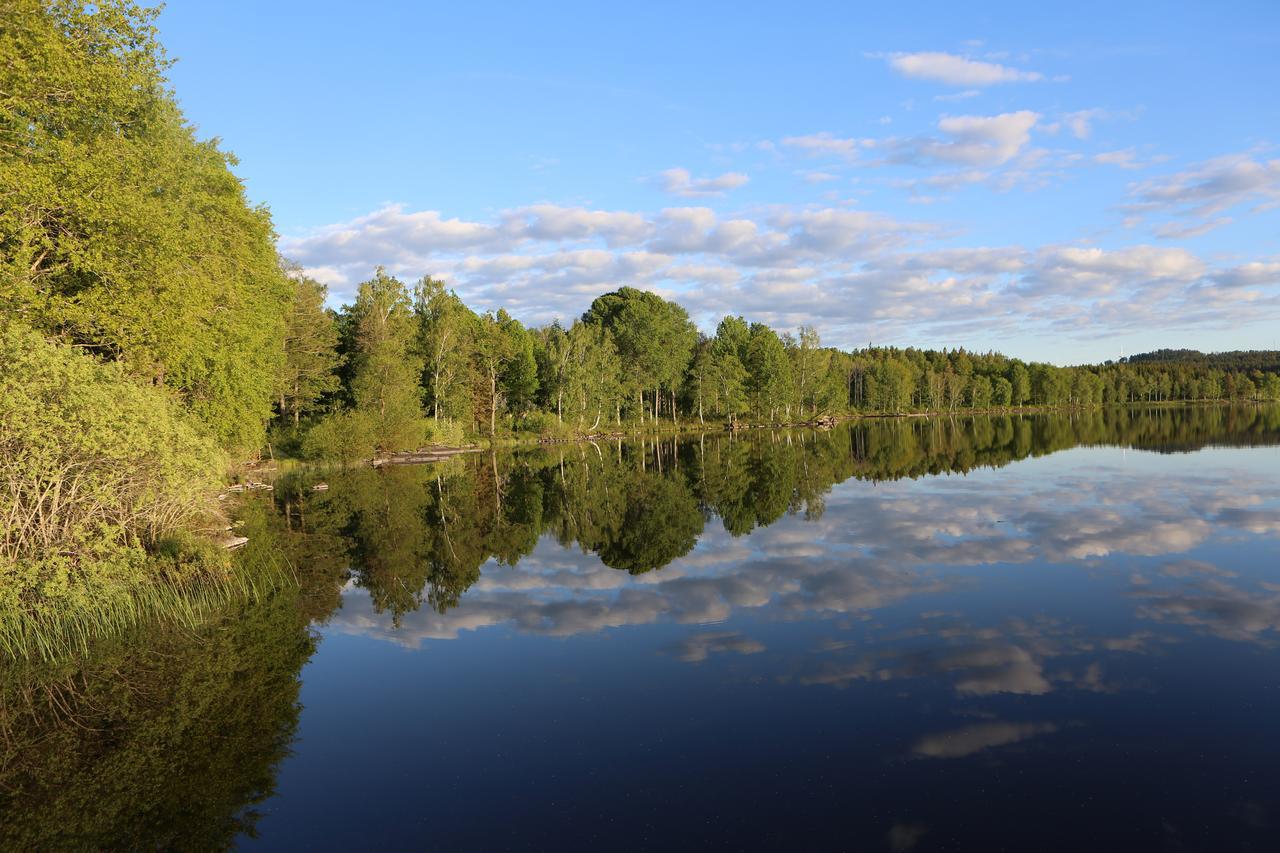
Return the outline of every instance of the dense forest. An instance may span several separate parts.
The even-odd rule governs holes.
[[[724,317],[711,334],[700,331],[680,304],[624,285],[595,299],[580,318],[535,329],[504,312],[471,310],[447,284],[429,276],[410,286],[379,269],[359,287],[353,303],[333,311],[324,287],[278,256],[270,213],[247,199],[232,156],[187,123],[165,78],[169,64],[152,25],[156,14],[125,0],[7,0],[0,35],[0,568],[0,611],[37,616],[118,607],[135,612],[138,589],[160,585],[179,591],[229,578],[231,564],[213,542],[228,526],[216,496],[233,463],[269,454],[349,461],[426,445],[675,428],[807,422],[826,415],[881,415],[1202,400],[1280,400],[1274,355],[1130,360],[1121,364],[1066,368],[987,353],[884,348],[847,351],[823,345],[812,326],[784,332],[739,316]]]
[[[847,351],[822,345],[816,329],[804,325],[793,334],[736,316],[723,317],[712,336],[699,331],[683,307],[656,294],[627,287],[599,296],[572,324],[528,328],[504,311],[476,313],[439,280],[427,276],[411,288],[382,271],[360,285],[356,301],[335,313],[326,309],[323,285],[298,276],[298,293],[286,355],[293,381],[277,406],[304,455],[355,459],[435,441],[526,434],[563,437],[639,426],[806,422],[823,415],[932,413],[1036,407],[1078,407],[1175,401],[1280,401],[1280,373],[1263,369],[1265,353],[1252,363],[1241,358],[1155,359],[1072,367],[1027,362],[990,352],[881,348]]]
[[[1273,373],[1280,372],[1280,351],[1271,351],[1259,350],[1204,353],[1196,350],[1180,349],[1163,349],[1150,352],[1137,354],[1120,359],[1120,364],[1193,364],[1207,368],[1215,368],[1225,372],[1250,373],[1257,371]]]

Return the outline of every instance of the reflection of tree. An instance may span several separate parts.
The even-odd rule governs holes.
[[[627,509],[617,534],[600,548],[598,554],[605,565],[637,574],[661,567],[692,550],[703,527],[703,518],[691,489],[681,478],[660,475],[650,471],[632,477],[628,485],[628,500]]]
[[[1062,415],[876,419],[847,424],[830,431],[765,431],[607,444],[587,444],[543,450],[459,457],[448,464],[334,473],[328,492],[283,488],[276,490],[291,535],[287,545],[298,560],[347,560],[358,584],[368,590],[375,607],[398,617],[427,603],[439,611],[455,606],[489,559],[513,566],[534,549],[540,536],[549,532],[562,544],[598,554],[605,564],[634,573],[655,569],[691,551],[707,517],[715,514],[730,533],[740,536],[792,512],[820,518],[831,486],[851,478],[878,480],[967,472],[1083,444],[1119,444],[1165,450],[1194,448],[1208,442],[1275,442],[1280,428],[1278,409],[1204,407],[1093,410]],[[297,540],[300,534],[323,543],[309,548]]]
[[[258,604],[239,607],[198,632],[151,627],[77,665],[7,672],[0,684],[0,849],[227,849],[239,833],[252,833],[258,815],[254,808],[273,793],[275,767],[287,753],[298,719],[298,673],[315,646],[290,589]]]

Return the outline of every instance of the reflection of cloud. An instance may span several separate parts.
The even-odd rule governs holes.
[[[956,758],[968,756],[991,748],[1020,742],[1039,735],[1058,731],[1058,726],[1052,723],[1026,723],[993,722],[976,724],[949,731],[923,736],[912,745],[912,752],[917,755],[932,758]]]
[[[1040,695],[1050,692],[1052,686],[1043,673],[1041,664],[1027,649],[1007,643],[992,642],[940,647],[899,654],[866,655],[856,660],[825,663],[815,671],[800,678],[800,683],[844,687],[855,681],[945,677],[951,678],[957,694],[964,696],[984,696],[1002,693],[1029,695]]]
[[[1208,562],[1197,560],[1181,560],[1165,563],[1160,569],[1160,574],[1168,577],[1183,578],[1205,576],[1236,577],[1235,573],[1220,568]]]
[[[989,643],[930,651],[907,658],[898,671],[901,676],[929,676],[946,673],[953,677],[956,693],[967,696],[982,696],[1000,693],[1039,695],[1051,691],[1051,685],[1044,675],[1040,664],[1025,648],[1005,643]]]
[[[1251,510],[1240,508],[1229,508],[1223,510],[1216,519],[1219,523],[1259,535],[1271,535],[1280,534],[1280,509],[1258,510]]]
[[[733,653],[743,655],[755,654],[765,650],[764,645],[737,632],[710,632],[689,635],[666,649],[667,652],[685,662],[700,662],[706,660],[709,655],[717,653]]]
[[[922,824],[895,823],[888,832],[889,849],[895,853],[905,853],[915,848],[927,831],[927,827]]]
[[[721,531],[708,533],[695,551],[665,569],[635,578],[602,565],[594,555],[560,549],[549,537],[515,567],[487,563],[480,579],[463,597],[459,605],[442,614],[426,609],[401,615],[399,628],[390,627],[390,617],[374,613],[360,590],[349,591],[345,607],[329,623],[337,630],[381,637],[414,647],[423,639],[454,639],[461,632],[508,623],[523,632],[555,636],[567,636],[660,621],[694,624],[723,622],[737,609],[774,607],[779,614],[838,612],[848,613],[875,609],[917,594],[948,589],[948,584],[908,569],[891,567],[880,561],[860,557],[820,559],[821,551],[800,546],[805,530],[787,532],[784,526],[753,535],[750,549]]]
[[[1143,590],[1135,595],[1144,603],[1138,609],[1139,616],[1161,622],[1191,626],[1225,639],[1254,642],[1271,641],[1270,633],[1280,629],[1280,595],[1252,593],[1218,579],[1204,578],[1189,582],[1179,591]]]
[[[1277,519],[1275,485],[1239,477],[1163,477],[1104,468],[1082,475],[976,483],[967,477],[880,484],[873,491],[853,482],[827,497],[828,512],[817,522],[790,517],[745,537],[732,537],[717,524],[707,527],[694,551],[661,570],[634,577],[603,566],[595,555],[561,547],[548,537],[515,567],[490,562],[457,607],[442,614],[427,610],[402,615],[400,629],[389,627],[390,616],[374,613],[356,590],[332,620],[334,629],[378,636],[414,646],[423,639],[452,639],[462,632],[506,624],[526,633],[565,636],[657,622],[700,624],[724,622],[746,607],[777,619],[867,614],[916,597],[945,592],[976,581],[971,574],[937,572],[936,567],[1078,561],[1115,555],[1152,556],[1180,554],[1233,530],[1266,532]],[[863,660],[804,676],[810,683],[847,684],[856,680],[946,675],[961,695],[1040,694],[1052,688],[1042,663],[1051,656],[1092,651],[1147,651],[1155,641],[1147,634],[1089,641],[1066,637],[1046,624],[977,629],[943,618],[912,633],[941,641],[939,649]],[[1179,558],[1141,576],[1147,583],[1143,614],[1149,618],[1195,625],[1225,636],[1258,637],[1276,624],[1280,606],[1227,587],[1159,592],[1160,579],[1230,578],[1231,574],[1201,561]],[[1056,679],[1086,687],[1085,676]]]
[[[1037,538],[1046,556],[1056,560],[1079,560],[1119,553],[1135,556],[1151,556],[1188,551],[1209,537],[1213,527],[1202,518],[1146,516],[1115,509],[1077,509],[1070,514],[1034,512],[1025,514],[1021,519]]]

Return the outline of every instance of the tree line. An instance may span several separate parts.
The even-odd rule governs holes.
[[[287,390],[281,392],[277,411],[306,454],[354,459],[429,443],[518,434],[566,436],[665,424],[799,423],[828,415],[934,413],[1009,409],[1032,406],[1077,407],[1174,401],[1280,401],[1280,373],[1225,369],[1205,360],[1134,362],[1068,367],[1026,362],[996,353],[880,347],[847,351],[823,345],[813,326],[782,332],[738,316],[725,316],[710,335],[700,332],[681,305],[651,292],[625,286],[597,297],[579,319],[529,328],[503,310],[478,314],[437,278],[425,277],[411,287],[380,269],[357,289],[356,300],[338,311],[325,310],[325,287],[301,275],[294,278],[296,296],[286,343]]]

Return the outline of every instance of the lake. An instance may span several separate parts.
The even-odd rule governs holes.
[[[3,682],[0,841],[7,848],[521,849],[1254,850],[1280,847],[1280,408],[1195,407],[1110,410],[1073,414],[871,420],[820,430],[691,434],[459,456],[439,465],[292,473],[240,504],[246,569],[284,561],[297,581],[198,630],[163,628],[121,637],[74,664],[10,669]]]

